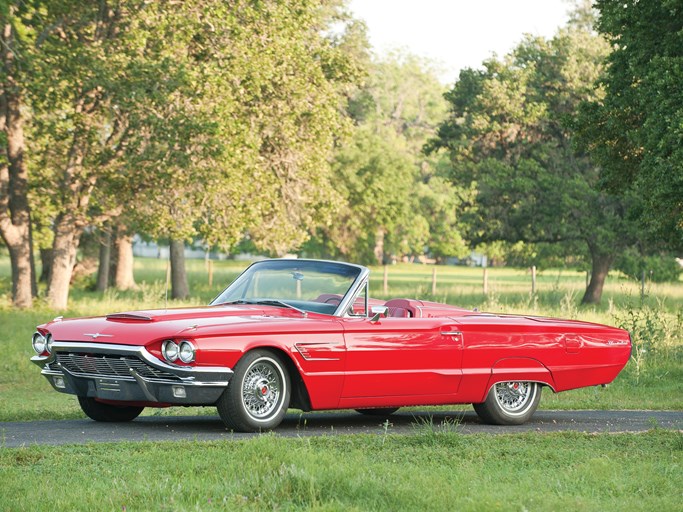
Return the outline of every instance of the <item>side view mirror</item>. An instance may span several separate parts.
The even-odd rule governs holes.
[[[379,306],[372,306],[371,309],[372,317],[370,321],[374,323],[375,322],[380,321],[378,320],[382,317],[386,317],[388,313],[388,307],[383,305]]]

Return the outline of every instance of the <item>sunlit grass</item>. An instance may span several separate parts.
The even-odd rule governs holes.
[[[416,510],[574,510],[599,511],[650,510],[681,510],[683,438],[679,432],[654,430],[644,434],[580,434],[462,435],[455,425],[417,425],[414,435],[393,436],[391,425],[378,425],[377,435],[335,436],[288,438],[268,434],[247,441],[95,444],[55,447],[0,448],[0,466],[4,510],[329,510],[333,511]]]

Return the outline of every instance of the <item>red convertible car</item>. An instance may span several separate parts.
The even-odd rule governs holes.
[[[304,410],[355,409],[368,414],[389,414],[403,406],[472,403],[482,422],[507,425],[525,423],[536,410],[544,386],[556,392],[612,382],[629,359],[632,347],[628,331],[592,323],[536,317],[483,313],[438,303],[406,299],[380,301],[369,298],[368,268],[329,260],[264,260],[251,265],[207,307],[136,311],[91,318],[59,319],[39,326],[31,341],[37,354],[33,359],[55,390],[76,395],[85,414],[96,421],[131,421],[146,407],[189,406],[215,406],[227,427],[236,431],[255,431],[276,428],[290,406]]]

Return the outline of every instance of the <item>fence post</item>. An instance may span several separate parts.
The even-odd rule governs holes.
[[[536,295],[536,266],[532,265],[531,269],[532,285],[532,289],[531,291],[532,295]]]
[[[646,271],[644,270],[642,271],[641,284],[641,300],[643,300],[645,296],[645,291],[646,275]]]
[[[485,265],[483,268],[483,291],[484,295],[488,295],[488,275],[487,271],[488,269]]]
[[[213,261],[209,259],[208,262],[208,284],[209,288],[211,288],[213,283]]]
[[[383,293],[388,296],[388,266],[384,264],[383,286]]]
[[[437,282],[436,270],[436,267],[433,268],[432,277],[432,294],[433,298],[436,294]]]

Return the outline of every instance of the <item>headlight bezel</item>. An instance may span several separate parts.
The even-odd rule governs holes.
[[[46,351],[46,347],[47,345],[45,336],[41,332],[36,331],[32,337],[32,346],[34,350],[38,355],[43,355]]]
[[[196,355],[196,348],[193,343],[189,340],[183,340],[177,345],[179,346],[178,353],[178,357],[180,361],[186,364],[189,364],[195,361]]]
[[[162,344],[162,354],[168,362],[174,363],[178,360],[179,356],[179,346],[174,340],[165,340]]]

